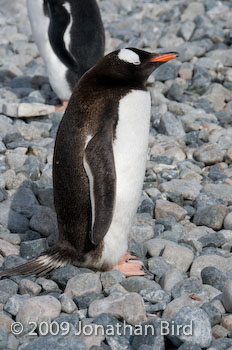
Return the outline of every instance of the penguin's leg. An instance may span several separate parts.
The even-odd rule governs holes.
[[[69,101],[64,101],[63,100],[62,105],[59,105],[55,107],[56,112],[61,112],[66,110],[67,106]]]

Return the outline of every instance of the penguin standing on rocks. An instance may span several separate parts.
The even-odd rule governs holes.
[[[59,231],[59,241],[51,251],[18,267],[3,271],[0,276],[12,274],[46,273],[56,268],[69,263],[79,266],[94,268],[104,271],[117,268],[127,276],[140,275],[144,274],[139,263],[127,252],[128,236],[140,197],[145,173],[150,121],[151,100],[150,95],[145,86],[146,81],[151,73],[162,64],[177,57],[178,53],[168,53],[162,54],[150,53],[134,48],[128,48],[112,52],[103,58],[91,69],[85,73],[75,88],[58,130],[55,146],[53,168],[54,202],[57,215]]]
[[[46,65],[51,86],[59,98],[63,103],[63,108],[65,108],[75,85],[82,75],[93,66],[104,55],[105,41],[104,30],[99,9],[96,0],[27,0],[28,13],[34,39],[38,47],[40,53]]]

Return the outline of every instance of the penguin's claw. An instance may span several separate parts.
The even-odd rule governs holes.
[[[66,110],[68,103],[68,101],[63,101],[62,105],[59,105],[55,107],[56,112],[61,112]]]
[[[141,264],[136,262],[136,263],[131,261],[129,262],[124,262],[114,266],[113,269],[114,270],[118,270],[122,272],[126,277],[137,276],[144,276],[145,274],[145,272],[141,268]]]

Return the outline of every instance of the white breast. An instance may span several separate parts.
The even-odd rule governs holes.
[[[119,108],[119,118],[116,133],[116,139],[113,146],[117,180],[116,185],[116,203],[112,223],[104,239],[104,249],[102,259],[103,263],[116,264],[126,251],[127,247],[128,234],[136,211],[141,193],[144,178],[146,162],[149,132],[151,103],[150,94],[144,91],[133,90],[120,101]]]
[[[43,8],[43,0],[27,0],[28,13],[31,25],[33,37],[38,48],[41,56],[45,63],[47,68],[49,80],[51,85],[53,89],[57,95],[61,100],[68,100],[71,95],[71,90],[67,82],[66,77],[66,73],[67,69],[65,65],[61,62],[55,54],[50,44],[48,36],[49,18],[44,15]]]

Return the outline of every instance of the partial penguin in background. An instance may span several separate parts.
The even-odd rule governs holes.
[[[32,30],[33,37],[38,47],[40,54],[46,65],[48,73],[49,81],[54,91],[62,102],[65,108],[75,85],[84,73],[97,63],[100,58],[104,55],[105,41],[104,29],[98,5],[96,0],[27,0],[28,13]]]

